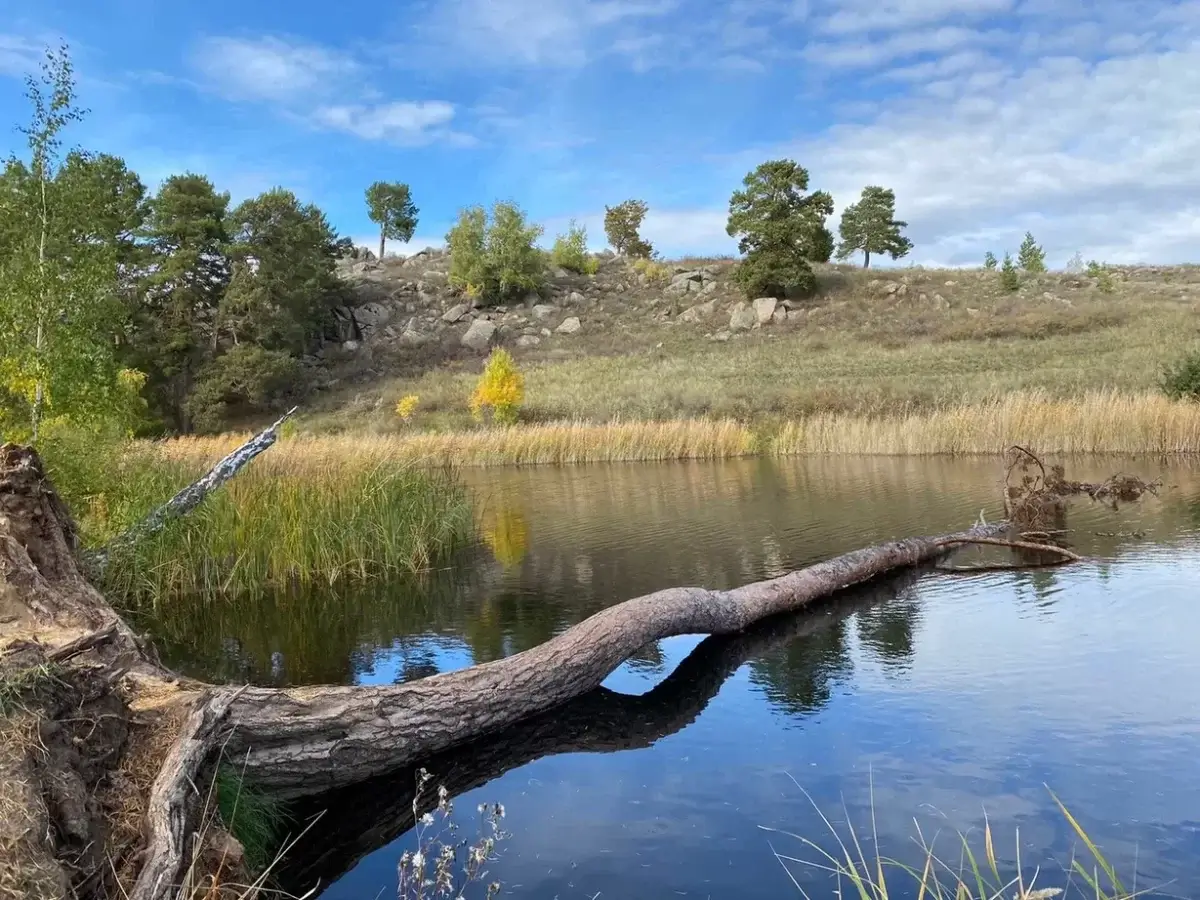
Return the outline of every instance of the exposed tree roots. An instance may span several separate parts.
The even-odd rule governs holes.
[[[351,789],[450,750],[481,761],[470,768],[479,777],[557,748],[637,745],[691,719],[732,668],[760,648],[811,626],[794,621],[773,631],[752,625],[803,609],[850,586],[940,559],[962,544],[999,543],[1020,552],[1079,558],[1054,545],[1000,540],[1009,524],[980,524],[957,534],[899,540],[861,549],[777,578],[722,592],[689,587],[667,589],[607,608],[539,646],[497,661],[397,686],[278,688],[204,686],[172,675],[80,572],[74,528],[31,449],[0,447],[0,637],[0,703],[18,671],[53,672],[72,692],[55,694],[14,687],[12,711],[0,710],[5,750],[1,759],[0,896],[62,897],[64,884],[78,896],[111,896],[115,881],[126,880],[131,900],[176,900],[199,856],[196,845],[214,765],[222,751],[237,759],[247,781],[289,799]],[[169,722],[173,734],[140,801],[142,827],[137,840],[115,847],[101,798],[129,754],[129,727],[134,722]],[[678,672],[646,698],[617,699],[597,689],[611,672],[649,642],[679,634],[713,634]],[[78,745],[63,698],[83,710],[88,727],[109,729],[104,741],[84,740],[86,751],[56,756],[54,739]],[[374,824],[358,822],[363,846],[403,826],[406,820],[382,817]],[[623,726],[624,711],[637,708],[650,717],[644,733]],[[656,699],[677,691],[686,696],[660,707]],[[16,740],[40,732],[42,740]],[[1048,491],[1044,473],[1037,491]],[[405,808],[389,794],[392,809]]]

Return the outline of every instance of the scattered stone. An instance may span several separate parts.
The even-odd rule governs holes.
[[[493,323],[484,319],[475,319],[461,338],[461,344],[477,351],[482,351],[488,349],[494,339],[497,329]]]
[[[757,325],[763,325],[769,323],[776,310],[778,303],[777,299],[773,297],[764,297],[753,300],[753,304]]]
[[[541,338],[535,335],[530,335],[526,334],[518,338],[515,345],[520,348],[529,348],[538,346],[541,342]]]
[[[776,324],[782,324],[786,322],[788,318],[788,311],[782,306],[778,306],[772,314],[771,321]]]
[[[359,340],[348,340],[342,343],[342,347],[344,350],[353,352],[358,350],[360,346]]]
[[[557,312],[557,308],[550,304],[544,304],[540,303],[533,306],[531,313],[535,320],[544,320],[554,316]]]
[[[569,305],[575,306],[582,305],[585,301],[585,297],[577,291],[571,291],[566,298],[566,303]]]
[[[678,320],[684,322],[697,323],[705,320],[709,317],[714,314],[716,306],[716,300],[712,299],[703,303],[698,304],[685,310],[679,315]]]
[[[720,330],[711,336],[709,340],[720,342],[725,342],[731,339],[731,332],[727,330]]]
[[[545,337],[549,337],[553,334],[550,329],[546,327],[542,327],[540,334]]]
[[[443,314],[441,318],[445,322],[452,324],[458,322],[470,312],[472,308],[467,304],[461,303],[452,307]]]
[[[731,331],[741,331],[753,329],[758,324],[758,316],[753,308],[743,301],[739,301],[733,307],[731,313],[729,327]]]
[[[577,332],[581,329],[581,322],[579,318],[573,316],[565,319],[555,330],[558,334],[573,334]]]
[[[888,282],[883,290],[884,294],[890,296],[895,294],[902,289],[902,285],[897,282]]]

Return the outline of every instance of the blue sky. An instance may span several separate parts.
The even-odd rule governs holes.
[[[1044,243],[1053,265],[1076,253],[1117,262],[1200,262],[1200,7],[1198,0],[448,0],[343,7],[308,0],[210,1],[202,9],[145,0],[48,0],[32,5],[0,0],[0,122],[21,123],[28,117],[21,82],[45,45],[68,40],[78,69],[80,100],[92,113],[72,134],[73,143],[121,155],[151,184],[176,171],[202,171],[238,200],[280,183],[324,208],[338,231],[372,243],[362,192],[375,179],[408,181],[421,212],[415,247],[439,243],[462,205],[514,199],[552,235],[576,217],[601,246],[603,206],[634,196],[650,203],[644,233],[667,254],[730,252],[724,225],[729,195],[754,164],[783,155],[798,160],[842,207],[868,183],[892,187],[916,247],[907,264],[976,264],[986,250],[1015,250],[1027,228]],[[4,129],[0,150],[21,150],[19,133]]]

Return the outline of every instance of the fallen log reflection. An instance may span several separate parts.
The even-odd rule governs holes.
[[[857,612],[903,597],[931,567],[927,566],[839,592],[814,608],[765,620],[738,634],[707,637],[662,681],[643,695],[629,695],[601,687],[563,705],[391,775],[307,799],[294,808],[297,830],[319,815],[280,866],[279,877],[282,887],[297,894],[331,883],[371,853],[399,838],[413,827],[417,772],[422,765],[455,798],[545,756],[580,752],[603,753],[646,748],[690,725],[705,709],[729,677],[748,662],[801,638],[826,630]],[[427,804],[416,811],[419,816],[436,804],[434,792],[426,790]]]

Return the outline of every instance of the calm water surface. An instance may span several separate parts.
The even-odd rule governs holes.
[[[798,894],[773,852],[818,861],[816,851],[769,828],[791,831],[835,849],[815,805],[839,828],[848,820],[868,836],[872,804],[881,851],[917,863],[914,820],[956,860],[953,830],[981,829],[986,809],[1003,860],[1015,860],[1017,826],[1027,875],[1039,864],[1056,885],[1075,843],[1046,788],[1056,791],[1121,871],[1163,896],[1200,897],[1200,468],[1113,459],[1073,462],[1071,476],[1096,479],[1119,469],[1166,480],[1161,495],[1115,511],[1083,499],[1070,507],[1070,542],[1089,562],[1065,568],[972,575],[914,573],[847,594],[819,610],[729,638],[680,637],[645,648],[591,696],[427,764],[457,795],[458,819],[471,832],[477,802],[503,802],[511,835],[492,871],[510,895],[532,898],[655,897],[774,898]],[[426,583],[181,605],[156,629],[173,664],[198,675],[271,684],[400,682],[493,659],[531,647],[603,607],[651,590],[684,583],[724,588],[771,576],[875,541],[957,530],[980,516],[999,517],[996,461],[839,459],[509,470],[468,473],[480,497],[485,547]],[[321,883],[325,900],[395,896],[397,858],[411,845],[412,772],[344,793],[299,847],[285,876],[293,890]],[[816,896],[831,896],[835,884],[818,869],[789,862],[790,874]],[[967,551],[959,561],[1004,561],[1004,552]]]

